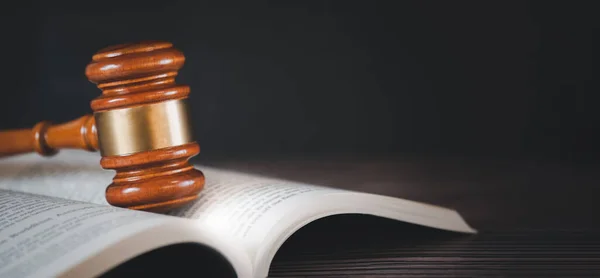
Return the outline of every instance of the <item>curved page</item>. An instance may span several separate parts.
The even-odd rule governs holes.
[[[0,277],[95,277],[125,261],[145,252],[167,245],[186,242],[195,242],[206,245],[220,253],[231,263],[239,277],[248,277],[252,271],[249,259],[229,243],[223,242],[221,236],[207,231],[191,222],[182,219],[155,214],[63,199],[4,190],[0,190]]]

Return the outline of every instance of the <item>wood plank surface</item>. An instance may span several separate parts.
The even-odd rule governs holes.
[[[322,220],[311,224],[288,240],[276,257],[270,271],[270,277],[536,277],[600,277],[600,206],[597,201],[600,178],[600,168],[596,165],[576,165],[531,161],[406,158],[402,159],[335,157],[331,158],[313,158],[218,161],[213,165],[230,169],[398,197],[437,204],[457,209],[480,233],[473,236],[458,236],[386,221],[353,217]]]

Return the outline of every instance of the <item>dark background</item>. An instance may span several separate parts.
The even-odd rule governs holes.
[[[184,1],[18,1],[5,6],[1,11],[3,90],[0,106],[0,129],[31,127],[39,120],[68,121],[91,111],[88,103],[101,92],[83,74],[95,51],[109,45],[141,40],[167,40],[183,51],[187,60],[176,81],[191,86],[192,112],[196,136],[202,147],[201,157],[331,154],[380,155],[395,154],[529,159],[573,163],[593,163],[598,161],[598,119],[593,66],[596,56],[594,45],[598,36],[598,14],[592,1],[276,1],[269,2]]]
[[[370,274],[374,272],[439,276],[441,272],[466,276],[491,276],[501,272],[509,276],[578,276],[591,272],[598,277],[600,256],[597,215],[600,148],[597,144],[600,114],[597,108],[596,55],[599,21],[594,1],[141,1],[24,1],[5,3],[0,12],[3,93],[0,99],[0,129],[27,128],[44,119],[62,123],[91,112],[89,102],[101,93],[83,74],[94,53],[105,46],[143,40],[167,40],[184,52],[187,60],[176,81],[192,86],[191,103],[195,135],[203,150],[196,158],[210,163],[225,157],[220,166],[284,177],[296,180],[382,194],[455,208],[482,234],[459,241],[421,243],[403,230],[380,229],[380,233],[352,237],[350,241],[371,244],[379,240],[385,248],[358,252],[315,252],[316,237],[328,243],[370,226],[353,221],[340,233],[321,227],[287,246],[306,246],[304,260],[302,250],[280,252],[270,270],[280,278],[286,273],[307,273],[328,263],[335,266],[319,273]],[[134,260],[131,269],[155,271],[153,265],[171,270],[180,268]],[[399,158],[399,163],[366,159],[382,156]],[[449,159],[419,160],[423,155]],[[197,256],[181,256],[180,265]],[[357,160],[335,160],[337,154]],[[350,253],[361,259],[344,261]],[[286,158],[312,156],[306,161]],[[187,252],[185,245],[173,252]],[[264,162],[274,155],[283,158]],[[463,158],[473,159],[474,163],[464,163]]]

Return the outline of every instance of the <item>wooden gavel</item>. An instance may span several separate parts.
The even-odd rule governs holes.
[[[107,202],[114,206],[140,210],[162,212],[185,204],[196,199],[205,182],[204,174],[189,163],[189,159],[201,152],[199,144],[193,140],[186,103],[190,90],[189,86],[175,84],[175,77],[185,61],[184,55],[169,42],[152,41],[132,44],[124,44],[107,47],[96,53],[86,68],[86,77],[102,91],[102,95],[90,101],[93,113],[63,124],[54,125],[46,121],[39,122],[31,129],[12,130],[0,132],[0,157],[32,152],[51,157],[61,149],[78,149],[90,151],[99,151],[101,155],[100,164],[102,168],[116,170],[112,183],[106,188],[105,195]]]

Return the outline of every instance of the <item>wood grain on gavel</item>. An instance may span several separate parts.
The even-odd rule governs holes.
[[[107,202],[115,206],[151,211],[164,211],[187,203],[195,199],[204,186],[204,174],[189,163],[189,159],[201,152],[198,143],[193,140],[188,118],[186,101],[190,91],[189,86],[175,84],[175,77],[185,61],[184,55],[170,43],[153,41],[107,47],[95,54],[86,69],[86,76],[102,90],[102,95],[91,101],[92,114],[83,116],[70,122],[55,125],[43,120],[30,129],[0,131],[0,156],[10,156],[34,151],[44,156],[52,156],[62,149],[76,149],[101,152],[101,168],[115,170],[116,174],[106,191]]]

